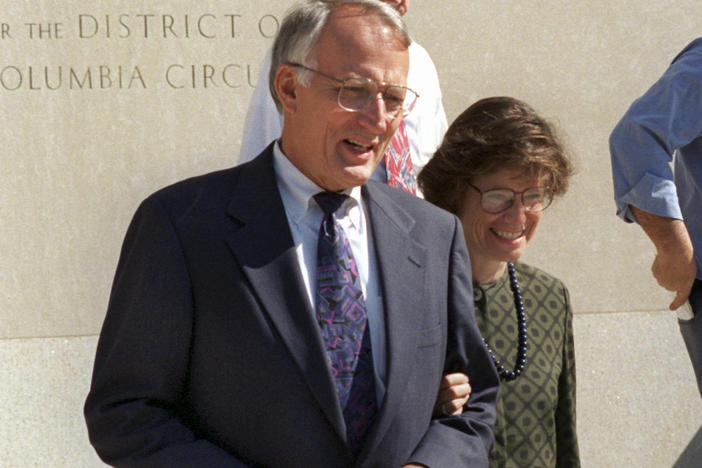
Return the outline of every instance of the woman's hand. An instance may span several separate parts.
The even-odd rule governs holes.
[[[443,376],[440,385],[439,392],[433,413],[434,417],[454,415],[458,415],[462,414],[464,405],[468,402],[471,392],[471,388],[468,376],[461,373],[451,373]]]

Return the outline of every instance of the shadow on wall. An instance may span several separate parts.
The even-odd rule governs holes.
[[[673,466],[673,468],[699,468],[702,457],[702,426],[701,426],[684,451]]]

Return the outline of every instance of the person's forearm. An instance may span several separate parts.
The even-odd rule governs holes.
[[[637,222],[654,244],[658,252],[676,254],[681,256],[688,255],[692,256],[692,247],[689,235],[683,221],[678,219],[659,216],[642,210],[630,204],[630,208],[635,217]]]
[[[671,309],[676,309],[684,303],[688,296],[696,275],[696,266],[693,248],[689,234],[683,221],[678,219],[663,217],[629,206],[637,221],[656,248],[657,254],[652,267],[652,273],[660,285],[666,289],[678,293],[670,306]]]

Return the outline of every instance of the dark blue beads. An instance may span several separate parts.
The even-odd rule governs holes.
[[[499,361],[495,356],[486,341],[485,343],[490,356],[501,378],[510,381],[516,379],[522,372],[526,365],[527,345],[527,331],[525,313],[521,293],[513,263],[508,262],[508,270],[510,281],[510,287],[513,294],[517,317],[519,331],[518,336],[517,356],[514,371],[507,370]]]

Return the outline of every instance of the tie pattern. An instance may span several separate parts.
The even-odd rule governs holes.
[[[329,364],[345,419],[349,446],[355,455],[360,449],[366,432],[372,423],[377,411],[375,396],[372,355],[366,309],[357,268],[347,238],[334,213],[348,196],[331,192],[321,192],[313,197],[325,213],[319,232],[317,268],[316,314],[327,353]]]
[[[416,194],[416,182],[407,133],[403,119],[385,151],[384,160],[388,185],[400,188],[412,194]]]

